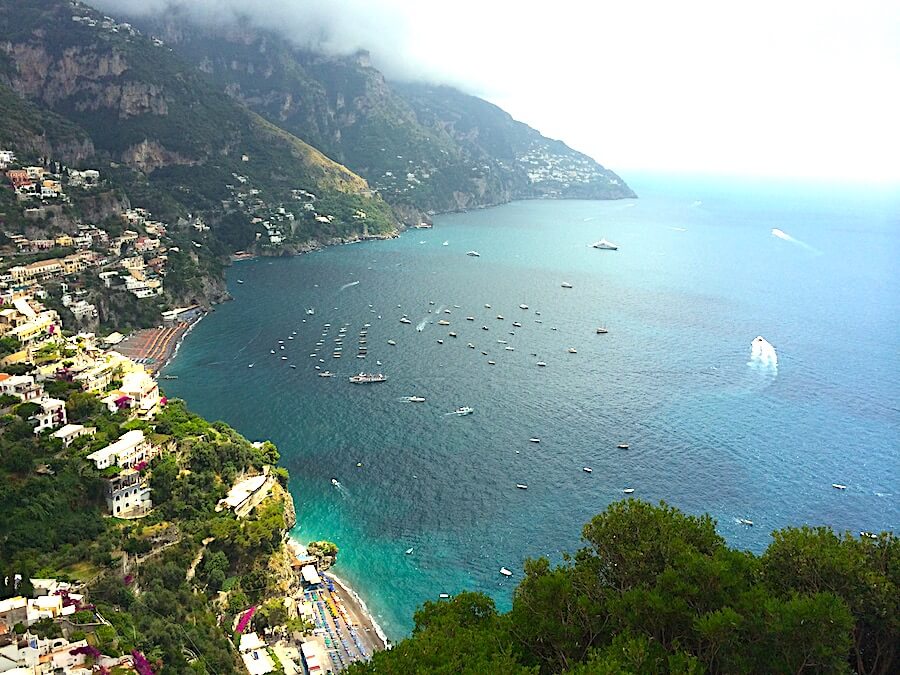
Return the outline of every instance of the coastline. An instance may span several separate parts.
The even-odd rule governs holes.
[[[383,629],[377,621],[366,603],[356,590],[346,581],[329,569],[325,574],[337,584],[345,594],[344,602],[349,605],[356,615],[362,619],[362,627],[364,631],[373,633],[381,643],[375,647],[381,651],[391,648],[391,644]],[[286,545],[299,557],[307,555],[305,545],[292,534],[288,534]]]

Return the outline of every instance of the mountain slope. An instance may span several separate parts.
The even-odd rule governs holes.
[[[274,123],[303,138],[366,178],[409,222],[424,212],[439,212],[496,204],[514,199],[542,197],[612,199],[636,196],[623,181],[588,157],[542,135],[487,102],[449,88],[389,83],[370,63],[365,52],[347,57],[324,56],[299,49],[275,34],[242,26],[206,28],[192,24],[189,17],[175,9],[164,18],[139,20],[146,30],[159,36],[218,83],[229,94]]]
[[[116,23],[85,6],[57,0],[26,7],[4,0],[0,7],[0,82],[22,97],[83,129],[94,143],[95,161],[107,162],[123,186],[169,206],[168,217],[201,213],[214,226],[230,212],[232,225],[222,235],[234,247],[249,245],[268,233],[252,221],[261,215],[243,207],[236,182],[268,207],[289,209],[296,217],[287,232],[280,232],[286,240],[357,236],[366,229],[371,234],[391,231],[394,219],[385,204],[371,193],[365,181],[297,138],[275,127],[239,104],[159,42],[143,36],[127,24]],[[301,208],[297,190],[331,204],[331,212],[323,213]],[[365,226],[352,216],[359,211],[366,214]]]

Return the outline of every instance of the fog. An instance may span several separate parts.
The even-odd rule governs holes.
[[[449,2],[385,0],[266,0],[194,0],[176,5],[195,21],[211,24],[236,21],[280,32],[298,45],[336,54],[368,49],[376,66],[394,79],[448,83],[499,104],[516,117],[619,170],[637,169],[860,180],[900,180],[900,131],[900,3],[877,0],[859,6],[834,0],[734,4],[710,0],[617,2],[564,0],[549,3],[460,0]],[[171,0],[95,0],[92,4],[114,15],[172,12]]]

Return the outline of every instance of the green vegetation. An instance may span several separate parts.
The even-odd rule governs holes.
[[[278,484],[273,495],[240,521],[229,511],[216,512],[217,503],[238,476],[278,461],[278,450],[269,442],[257,448],[224,423],[211,423],[188,411],[181,400],[171,401],[151,423],[126,418],[125,413],[110,414],[95,396],[81,392],[68,383],[56,383],[53,392],[65,400],[70,419],[97,428],[95,436],[79,438],[67,449],[58,440],[35,435],[24,418],[33,404],[18,404],[14,414],[0,418],[0,571],[0,578],[52,577],[87,583],[89,599],[112,625],[101,627],[87,639],[106,654],[115,655],[138,649],[159,666],[158,674],[237,672],[236,654],[227,637],[233,617],[252,603],[265,602],[281,590],[270,570],[270,558],[280,549],[285,528],[285,493]],[[105,516],[104,480],[110,470],[98,471],[84,457],[111,442],[127,430],[140,428],[164,451],[149,467],[154,510],[136,522]],[[24,584],[17,589],[0,585],[0,598],[31,591]],[[52,636],[60,627],[49,621],[35,630]],[[271,602],[263,616],[281,620]],[[76,623],[89,622],[89,612],[74,616]],[[50,471],[34,470],[44,464]],[[220,594],[228,579],[228,592]]]
[[[826,528],[790,528],[773,533],[773,541],[761,557],[727,547],[710,516],[692,517],[670,507],[631,500],[615,503],[588,523],[582,532],[587,546],[555,568],[544,558],[525,562],[525,577],[514,592],[512,611],[499,615],[490,597],[466,592],[447,602],[428,602],[416,613],[414,635],[366,664],[351,667],[347,673],[566,673],[581,675],[624,673],[789,673],[808,672],[888,674],[897,671],[900,633],[900,541],[888,532],[874,539],[839,536]]]

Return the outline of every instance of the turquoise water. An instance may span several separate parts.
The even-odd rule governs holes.
[[[229,422],[251,439],[273,439],[291,473],[301,540],[329,538],[341,547],[338,572],[356,586],[392,639],[409,632],[413,610],[425,600],[465,589],[485,590],[507,608],[524,558],[576,550],[582,524],[629,488],[642,499],[667,501],[692,513],[711,512],[731,544],[759,552],[774,528],[811,522],[854,531],[896,529],[900,514],[900,352],[900,203],[896,192],[640,178],[632,182],[642,199],[622,202],[521,202],[489,210],[439,217],[432,231],[412,231],[395,240],[334,248],[298,258],[239,262],[229,272],[229,287],[235,298],[199,323],[166,372],[180,378],[164,383],[167,394],[182,397],[200,414]],[[764,335],[779,352],[777,370],[750,363],[750,341]],[[363,368],[387,373],[387,383],[354,387],[345,378]],[[369,322],[367,360],[354,359],[357,334]],[[339,326],[349,324],[340,361],[330,355]],[[615,253],[586,246],[603,236],[621,246]],[[311,358],[326,322],[332,326],[317,357]],[[476,409],[469,417],[445,415],[463,404]],[[336,378],[316,378],[315,364],[338,373]],[[428,398],[422,405],[400,401],[409,394]],[[497,573],[502,565],[515,571],[509,580]],[[777,227],[795,240],[773,237]]]

